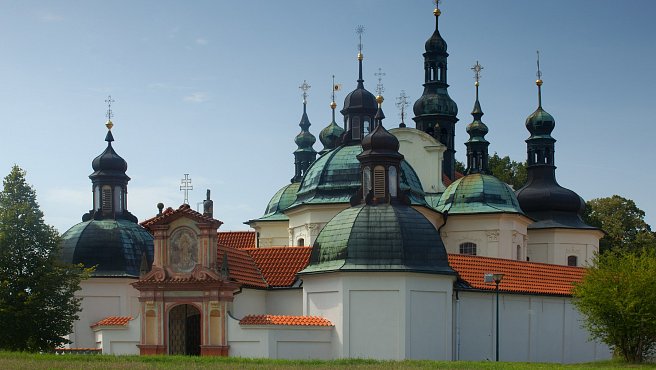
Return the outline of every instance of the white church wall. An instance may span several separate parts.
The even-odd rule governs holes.
[[[267,325],[257,326],[251,325],[245,326],[239,325],[239,321],[229,316],[228,321],[228,342],[230,346],[229,355],[237,357],[281,359],[332,359],[332,337],[333,327],[311,327]]]
[[[288,220],[283,221],[254,222],[249,225],[258,233],[259,244],[256,244],[260,247],[285,246],[289,246]]]
[[[588,340],[588,333],[582,326],[581,316],[571,303],[571,298],[532,295],[500,294],[499,306],[500,326],[499,335],[500,361],[549,362],[571,363],[607,359],[611,357],[611,353],[606,345]],[[495,361],[495,323],[496,307],[495,294],[491,292],[470,292],[458,291],[459,301],[454,303],[457,316],[454,321],[455,359],[476,361],[485,360]]]
[[[135,318],[139,313],[138,291],[129,284],[136,281],[136,279],[126,278],[91,278],[81,282],[80,289],[75,295],[82,298],[81,307],[81,311],[78,313],[79,319],[74,322],[73,332],[68,336],[72,343],[68,346],[71,348],[96,348],[96,339],[94,333],[90,327],[93,324],[109,316],[129,316]]]
[[[234,295],[234,300],[230,306],[229,310],[234,317],[240,319],[247,315],[258,315],[267,314],[266,301],[266,291],[261,289],[243,288],[239,294]]]
[[[334,341],[334,357],[339,357],[391,359],[424,358],[447,360],[451,359],[451,328],[449,324],[452,318],[451,303],[453,276],[393,272],[381,272],[349,273],[343,272],[312,275],[304,275],[304,314],[321,316],[331,320],[335,326]]]
[[[325,225],[329,221],[338,213],[350,206],[347,202],[342,204],[330,204],[304,205],[284,212],[289,218],[288,230],[289,234],[289,245],[297,245],[299,240],[302,239],[305,246],[311,246],[321,230]]]
[[[419,178],[425,192],[434,193],[442,193],[446,188],[442,181],[442,158],[446,147],[431,136],[419,130],[412,128],[394,128],[389,131],[399,140],[400,147],[399,152],[404,155],[404,159],[413,167]]]
[[[121,355],[138,355],[140,352],[137,346],[139,344],[141,323],[140,320],[140,315],[138,317],[130,321],[126,327],[108,327],[94,328],[94,332],[96,343],[96,348],[102,348],[102,354]]]
[[[600,230],[553,229],[529,229],[528,240],[528,255],[531,261],[538,262],[562,265],[567,265],[569,256],[577,256],[577,266],[587,266],[599,249],[599,239],[604,236]]]
[[[301,288],[297,288],[293,289],[278,289],[266,291],[266,313],[274,315],[291,315],[295,316],[303,314],[303,297]]]

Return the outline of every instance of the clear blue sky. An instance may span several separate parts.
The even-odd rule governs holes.
[[[61,232],[80,221],[80,216],[91,208],[91,160],[104,150],[106,95],[114,96],[114,149],[129,162],[129,209],[142,220],[155,214],[158,201],[177,208],[184,199],[179,187],[183,173],[190,173],[195,190],[189,196],[194,208],[210,187],[215,203],[215,216],[225,222],[222,230],[246,229],[242,222],[262,215],[269,198],[293,176],[293,143],[302,111],[300,85],[306,79],[311,86],[307,109],[315,136],[330,120],[331,74],[345,87],[336,99],[340,110],[345,94],[354,88],[357,75],[355,26],[364,25],[365,87],[374,92],[378,67],[384,71],[386,127],[394,127],[400,122],[393,100],[404,89],[413,102],[422,94],[424,46],[434,27],[431,1],[346,1],[0,1],[0,121],[3,127],[0,143],[0,173],[4,176],[14,163],[24,168],[36,190],[45,218]],[[465,127],[471,120],[474,92],[471,66],[478,60],[484,67],[480,93],[492,150],[517,160],[525,160],[525,118],[536,108],[535,51],[540,49],[543,74],[543,107],[555,117],[557,177],[561,185],[577,191],[585,200],[617,194],[634,199],[652,225],[656,224],[654,153],[656,134],[654,115],[656,75],[653,71],[656,1],[525,1],[449,0],[441,4],[440,30],[448,45],[450,94],[460,108],[456,138],[458,159],[464,160]]]

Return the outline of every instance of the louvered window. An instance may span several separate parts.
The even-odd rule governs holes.
[[[382,166],[376,166],[374,169],[374,196],[377,198],[384,198],[386,189],[385,188],[385,168]]]
[[[112,210],[112,191],[111,187],[105,185],[102,189],[102,210],[104,211],[111,212]]]

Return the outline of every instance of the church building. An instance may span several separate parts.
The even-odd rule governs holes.
[[[140,222],[127,209],[127,162],[114,151],[111,115],[107,125],[107,149],[92,161],[92,209],[63,236],[63,261],[97,267],[91,278],[81,283],[82,311],[69,338],[71,350],[91,348],[105,354],[174,354],[309,359],[364,358],[385,359],[486,360],[571,363],[611,358],[608,346],[592,341],[571,301],[573,284],[582,279],[587,264],[596,252],[603,232],[582,222],[585,202],[573,191],[560,186],[555,179],[555,119],[542,108],[542,81],[538,70],[538,108],[526,118],[528,179],[524,187],[515,190],[492,175],[488,165],[488,127],[483,121],[480,63],[476,62],[472,119],[467,128],[465,173],[455,171],[457,106],[448,93],[447,45],[439,30],[440,9],[434,8],[435,31],[424,44],[424,93],[413,105],[415,127],[386,128],[382,93],[374,95],[364,87],[364,52],[358,50],[356,88],[347,95],[340,111],[344,120],[337,124],[335,94],[331,103],[332,121],[318,133],[323,148],[317,153],[307,110],[307,82],[302,83],[303,103],[299,134],[295,137],[294,170],[290,183],[275,192],[262,216],[246,221],[252,231],[222,232],[208,189],[201,214],[185,203],[176,208],[158,204],[158,213]]]

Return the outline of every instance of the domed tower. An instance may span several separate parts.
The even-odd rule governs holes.
[[[332,116],[332,120],[327,127],[321,130],[320,135],[320,140],[324,147],[318,154],[322,155],[331,150],[336,148],[340,143],[341,138],[344,133],[344,129],[337,124],[335,120],[335,110],[337,106],[335,99],[335,93],[337,86],[334,81],[334,76],[333,76],[332,99],[330,105]]]
[[[374,95],[364,88],[363,72],[362,35],[364,31],[364,27],[358,26],[356,30],[359,35],[359,51],[357,57],[358,61],[359,75],[356,89],[351,92],[345,97],[343,109],[341,111],[344,117],[344,125],[345,131],[342,142],[347,145],[360,143],[362,137],[372,131],[374,127],[374,123],[373,118],[377,110],[377,104]]]
[[[407,197],[399,188],[399,178],[402,155],[398,152],[399,141],[382,126],[383,113],[380,105],[375,118],[376,128],[362,140],[363,152],[358,155],[362,184],[350,207],[339,213],[326,224],[313,245],[309,265],[301,273],[306,301],[303,314],[323,316],[335,323],[338,352],[349,350],[360,357],[400,359],[418,357],[444,360],[450,356],[450,327],[440,324],[451,320],[451,295],[455,273],[449,266],[446,251],[438,233],[429,220],[411,206]],[[431,304],[418,304],[412,292],[430,290]],[[432,338],[412,336],[406,328],[421,325]],[[406,349],[419,347],[429,343],[425,353],[411,352]],[[332,309],[323,310],[325,299],[329,299]],[[388,328],[397,328],[393,335],[384,335]],[[353,329],[356,325],[368,330],[358,331]],[[413,311],[402,309],[412,303]],[[433,307],[446,307],[438,313]],[[358,335],[358,340],[348,338]]]
[[[81,282],[82,314],[76,324],[70,338],[72,342],[71,347],[94,347],[96,343],[94,333],[90,330],[90,325],[108,316],[138,316],[138,292],[128,285],[138,279],[142,269],[148,271],[153,261],[153,236],[144,228],[137,223],[137,218],[127,210],[127,184],[130,179],[126,174],[127,162],[117,154],[112,146],[113,139],[112,128],[111,97],[106,101],[109,103],[106,140],[107,148],[92,161],[93,172],[89,177],[92,182],[92,209],[82,216],[82,222],[73,226],[62,235],[61,242],[62,253],[61,258],[65,263],[82,264],[87,267],[95,267],[92,278]]]
[[[523,213],[512,188],[488,173],[488,149],[489,143],[485,138],[489,128],[481,121],[483,114],[479,100],[479,81],[482,68],[478,62],[472,68],[475,74],[476,99],[472,113],[473,121],[466,127],[470,137],[466,143],[467,149],[467,163],[466,176],[456,180],[443,192],[436,209],[444,215],[446,224],[440,229],[449,253],[480,255],[490,257],[522,260],[526,259],[527,226],[533,221]]]
[[[313,145],[316,141],[316,137],[309,132],[310,123],[306,111],[308,91],[310,87],[305,80],[300,88],[303,92],[303,112],[301,120],[299,124],[301,128],[301,132],[296,136],[295,141],[298,147],[294,152],[295,162],[295,175],[291,180],[291,182],[300,182],[311,164],[316,158],[317,152],[313,149]]]
[[[541,103],[541,89],[542,83],[538,57],[538,68],[536,84],[538,88],[538,107],[526,120],[525,125],[531,136],[527,139],[527,184],[516,192],[517,198],[523,210],[537,221],[529,226],[529,257],[534,261],[565,265],[583,265],[598,249],[598,241],[603,235],[601,231],[585,223],[581,217],[585,209],[585,201],[573,191],[559,185],[555,176],[555,163],[554,156],[556,139],[550,136],[556,125],[553,116],[544,110]]]
[[[413,110],[415,115],[413,119],[416,123],[416,128],[431,135],[446,146],[443,162],[443,172],[450,180],[455,180],[455,153],[454,140],[458,109],[456,104],[450,97],[448,93],[447,72],[447,44],[440,34],[439,29],[439,17],[441,13],[440,9],[436,7],[433,12],[436,20],[434,33],[425,43],[424,63],[425,77],[424,90],[422,96],[414,103]]]

